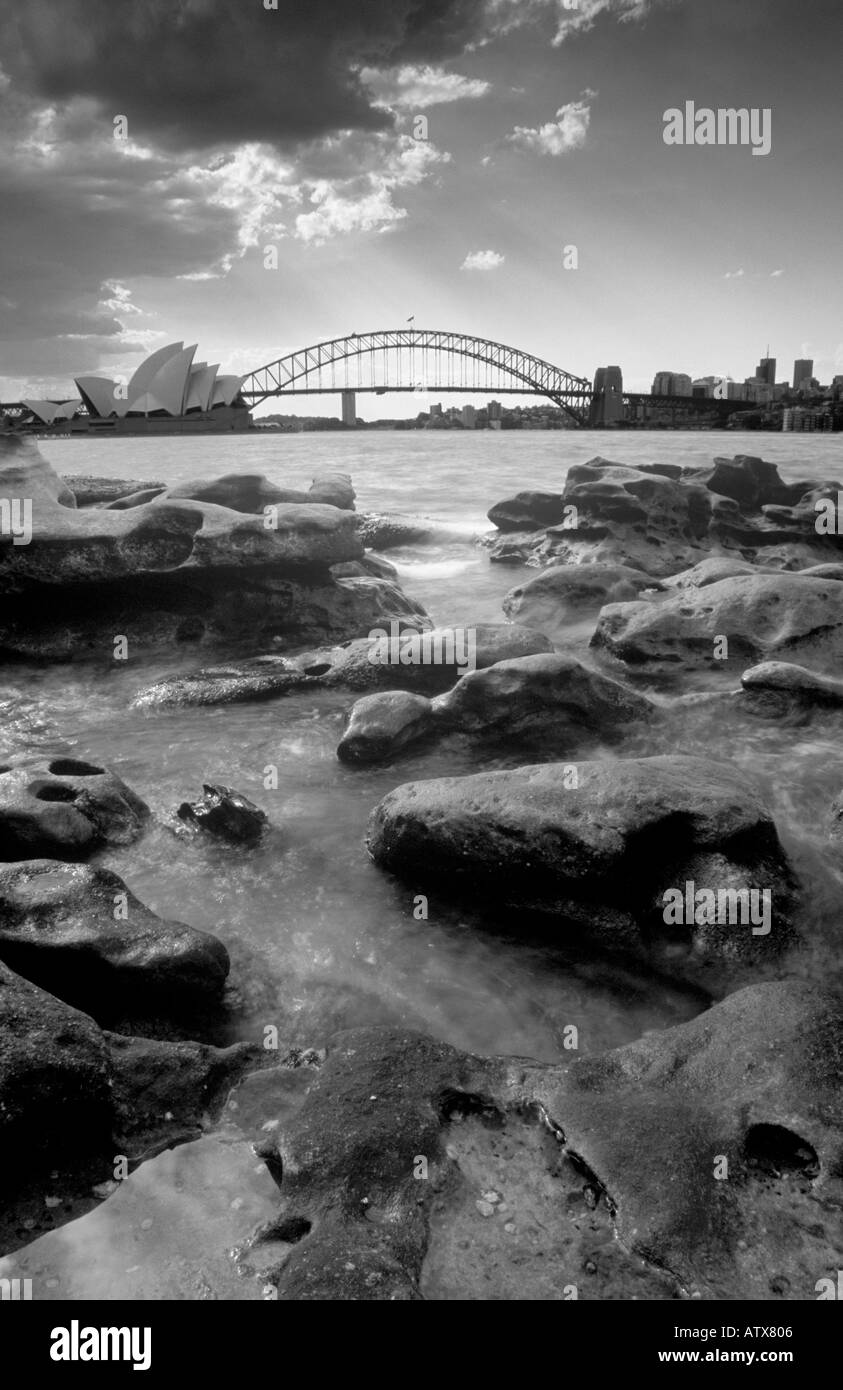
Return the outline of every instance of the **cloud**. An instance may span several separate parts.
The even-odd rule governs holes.
[[[745,276],[745,271],[742,267],[734,271],[727,271],[723,278],[725,279],[740,278]]]
[[[770,273],[770,278],[778,278],[784,275],[785,272],[784,269],[776,269]]]
[[[588,89],[579,100],[565,104],[557,110],[555,121],[546,123],[539,128],[516,127],[507,139],[519,148],[536,151],[542,154],[558,157],[584,145],[591,118],[590,102],[597,94]]]
[[[439,67],[407,65],[387,71],[370,68],[362,69],[359,76],[372,94],[375,104],[391,109],[418,111],[437,105],[484,97],[491,89],[491,83],[481,79],[473,79],[454,73],[450,73]]]
[[[493,250],[482,250],[467,254],[460,268],[461,270],[478,271],[489,271],[497,268],[504,263],[505,257]]]
[[[125,113],[130,132],[173,149],[205,149],[224,143],[263,143],[280,149],[339,130],[382,130],[392,125],[392,115],[374,103],[360,72],[368,67],[435,73],[435,68],[418,67],[458,55],[486,26],[487,0],[280,0],[278,10],[268,10],[257,0],[152,0],[122,5],[103,0],[0,0],[0,22],[4,36],[3,70],[25,90],[43,100],[59,104],[81,95],[95,101],[104,119]]]
[[[640,21],[657,5],[677,3],[680,0],[580,0],[573,6],[562,0],[488,0],[488,12],[491,23],[498,33],[506,33],[527,23],[538,21],[549,15],[555,20],[556,27],[552,42],[557,47],[572,35],[590,30],[601,15],[607,13],[622,22]]]

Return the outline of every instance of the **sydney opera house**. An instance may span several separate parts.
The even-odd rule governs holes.
[[[218,374],[219,364],[194,363],[196,345],[186,347],[179,341],[160,348],[144,360],[127,383],[98,376],[83,376],[75,379],[78,396],[63,401],[27,399],[22,403],[28,413],[23,425],[35,431],[54,430],[64,433],[102,433],[141,434],[209,432],[249,429],[252,418],[239,393],[244,377]]]

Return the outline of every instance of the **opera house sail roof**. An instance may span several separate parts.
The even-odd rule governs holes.
[[[182,341],[157,349],[140,364],[128,382],[95,375],[80,376],[74,380],[79,396],[63,401],[28,400],[23,403],[38,421],[47,426],[72,419],[82,407],[90,418],[115,421],[151,417],[161,420],[203,416],[222,407],[243,406],[237,399],[244,377],[233,375],[218,375],[219,364],[193,363],[197,345],[185,347]]]

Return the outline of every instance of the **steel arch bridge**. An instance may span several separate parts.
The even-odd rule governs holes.
[[[411,329],[399,329],[347,335],[293,352],[251,373],[242,384],[241,395],[252,406],[270,397],[312,393],[413,391],[419,394],[439,392],[535,394],[545,396],[559,406],[578,426],[588,424],[592,395],[591,383],[530,354],[502,344],[460,333]]]

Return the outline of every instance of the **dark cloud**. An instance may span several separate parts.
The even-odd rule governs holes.
[[[279,10],[266,10],[259,0],[28,0],[0,0],[3,64],[11,77],[38,98],[60,103],[82,95],[96,100],[105,118],[126,114],[132,138],[148,138],[169,147],[201,148],[254,140],[283,147],[343,129],[376,130],[391,126],[391,114],[375,108],[357,72],[359,66],[442,60],[458,53],[483,29],[486,0],[279,0]]]

